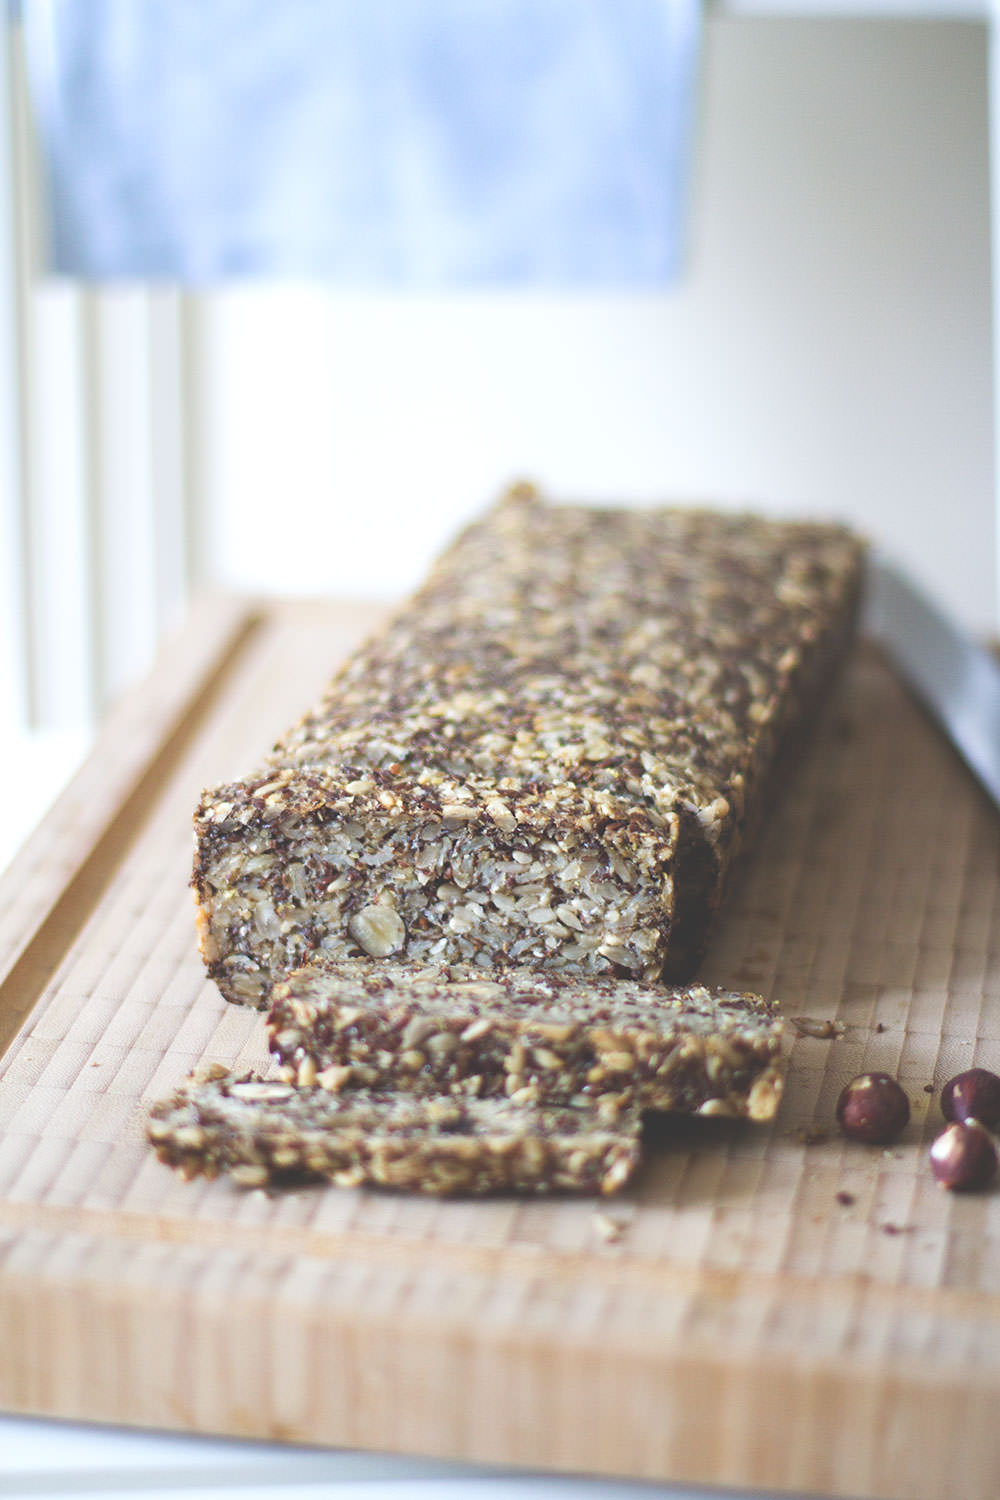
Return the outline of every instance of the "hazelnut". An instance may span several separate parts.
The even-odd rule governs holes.
[[[893,1140],[902,1132],[909,1120],[910,1114],[909,1102],[898,1082],[887,1073],[875,1072],[858,1076],[845,1086],[839,1097],[836,1109],[837,1120],[843,1134],[849,1138],[870,1144],[885,1144]]]
[[[996,1149],[988,1131],[975,1119],[964,1122],[951,1123],[933,1142],[929,1154],[932,1171],[939,1185],[944,1188],[954,1190],[974,1190],[986,1186],[995,1175],[998,1162]]]
[[[1000,1077],[988,1070],[981,1068],[973,1068],[952,1078],[944,1085],[940,1098],[941,1111],[946,1120],[962,1123],[972,1119],[993,1130],[1000,1124]]]

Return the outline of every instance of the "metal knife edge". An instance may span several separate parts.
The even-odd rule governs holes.
[[[880,645],[910,689],[931,713],[996,806],[1000,809],[1000,663],[988,648],[946,615],[902,569],[875,549],[868,558],[862,631]]]

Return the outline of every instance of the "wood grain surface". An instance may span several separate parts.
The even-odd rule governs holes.
[[[783,1109],[772,1127],[657,1120],[640,1178],[616,1200],[432,1202],[372,1191],[311,1188],[272,1194],[174,1178],[144,1144],[145,1111],[204,1057],[249,1068],[268,1060],[261,1016],[226,1004],[205,977],[194,946],[190,817],[201,786],[242,773],[312,700],[345,650],[379,618],[373,607],[212,601],[197,612],[151,679],[120,705],[91,758],[0,883],[0,1406],[15,1411],[590,1472],[895,1500],[995,1500],[1000,1484],[1000,1189],[962,1198],[936,1189],[925,1160],[944,1079],[972,1063],[1000,1069],[1000,842],[997,816],[950,750],[870,648],[861,645],[738,878],[703,977],[772,994],[787,1015],[837,1022],[835,1038],[796,1037]],[[886,1150],[845,1143],[831,1127],[836,1096],[847,1078],[872,1067],[897,1073],[910,1096],[914,1118],[900,1143]]]

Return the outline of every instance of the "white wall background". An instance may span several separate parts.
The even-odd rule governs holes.
[[[712,13],[707,24],[687,275],[664,295],[637,297],[466,296],[436,300],[344,299],[315,286],[248,288],[196,296],[167,287],[80,288],[39,274],[34,172],[16,41],[0,73],[0,122],[11,120],[0,159],[0,738],[22,795],[0,831],[0,865],[86,744],[91,715],[148,665],[160,634],[193,590],[211,583],[279,593],[399,594],[414,584],[448,534],[514,477],[533,476],[559,496],[624,501],[690,499],[849,518],[892,551],[970,628],[998,631],[990,260],[988,33],[986,22],[762,16],[758,8],[786,0],[730,0],[751,12]]]
[[[667,294],[641,297],[465,296],[451,300],[343,299],[314,287],[232,291],[208,297],[199,313],[202,372],[200,555],[211,576],[235,585],[277,590],[394,594],[413,583],[448,533],[511,477],[534,476],[561,496],[632,501],[680,497],[846,517],[892,548],[956,614],[978,631],[997,628],[989,224],[987,32],[978,22],[715,17],[708,21],[687,275]]]

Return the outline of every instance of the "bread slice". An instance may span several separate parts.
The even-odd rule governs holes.
[[[275,986],[267,1024],[271,1045],[289,1080],[338,1092],[359,1086],[425,1095],[443,1093],[462,1098],[510,1097],[515,1103],[593,1105],[606,1098],[645,1109],[769,1119],[776,1110],[784,1082],[783,1025],[772,1006],[760,997],[699,986],[668,988],[605,976],[512,968],[496,974],[465,965],[418,967],[386,960],[380,963],[324,958],[298,970]]]
[[[445,1097],[421,1098],[363,1090],[337,1095],[319,1088],[301,1089],[248,1074],[237,1076],[220,1069],[208,1076],[192,1077],[169,1099],[153,1107],[147,1131],[160,1159],[186,1176],[227,1174],[245,1188],[320,1178],[344,1187],[368,1184],[435,1195],[562,1192],[611,1193],[625,1184],[639,1163],[640,1127],[638,1111],[610,1112],[603,1118],[591,1111],[517,1105],[505,1099],[459,1100]]]

